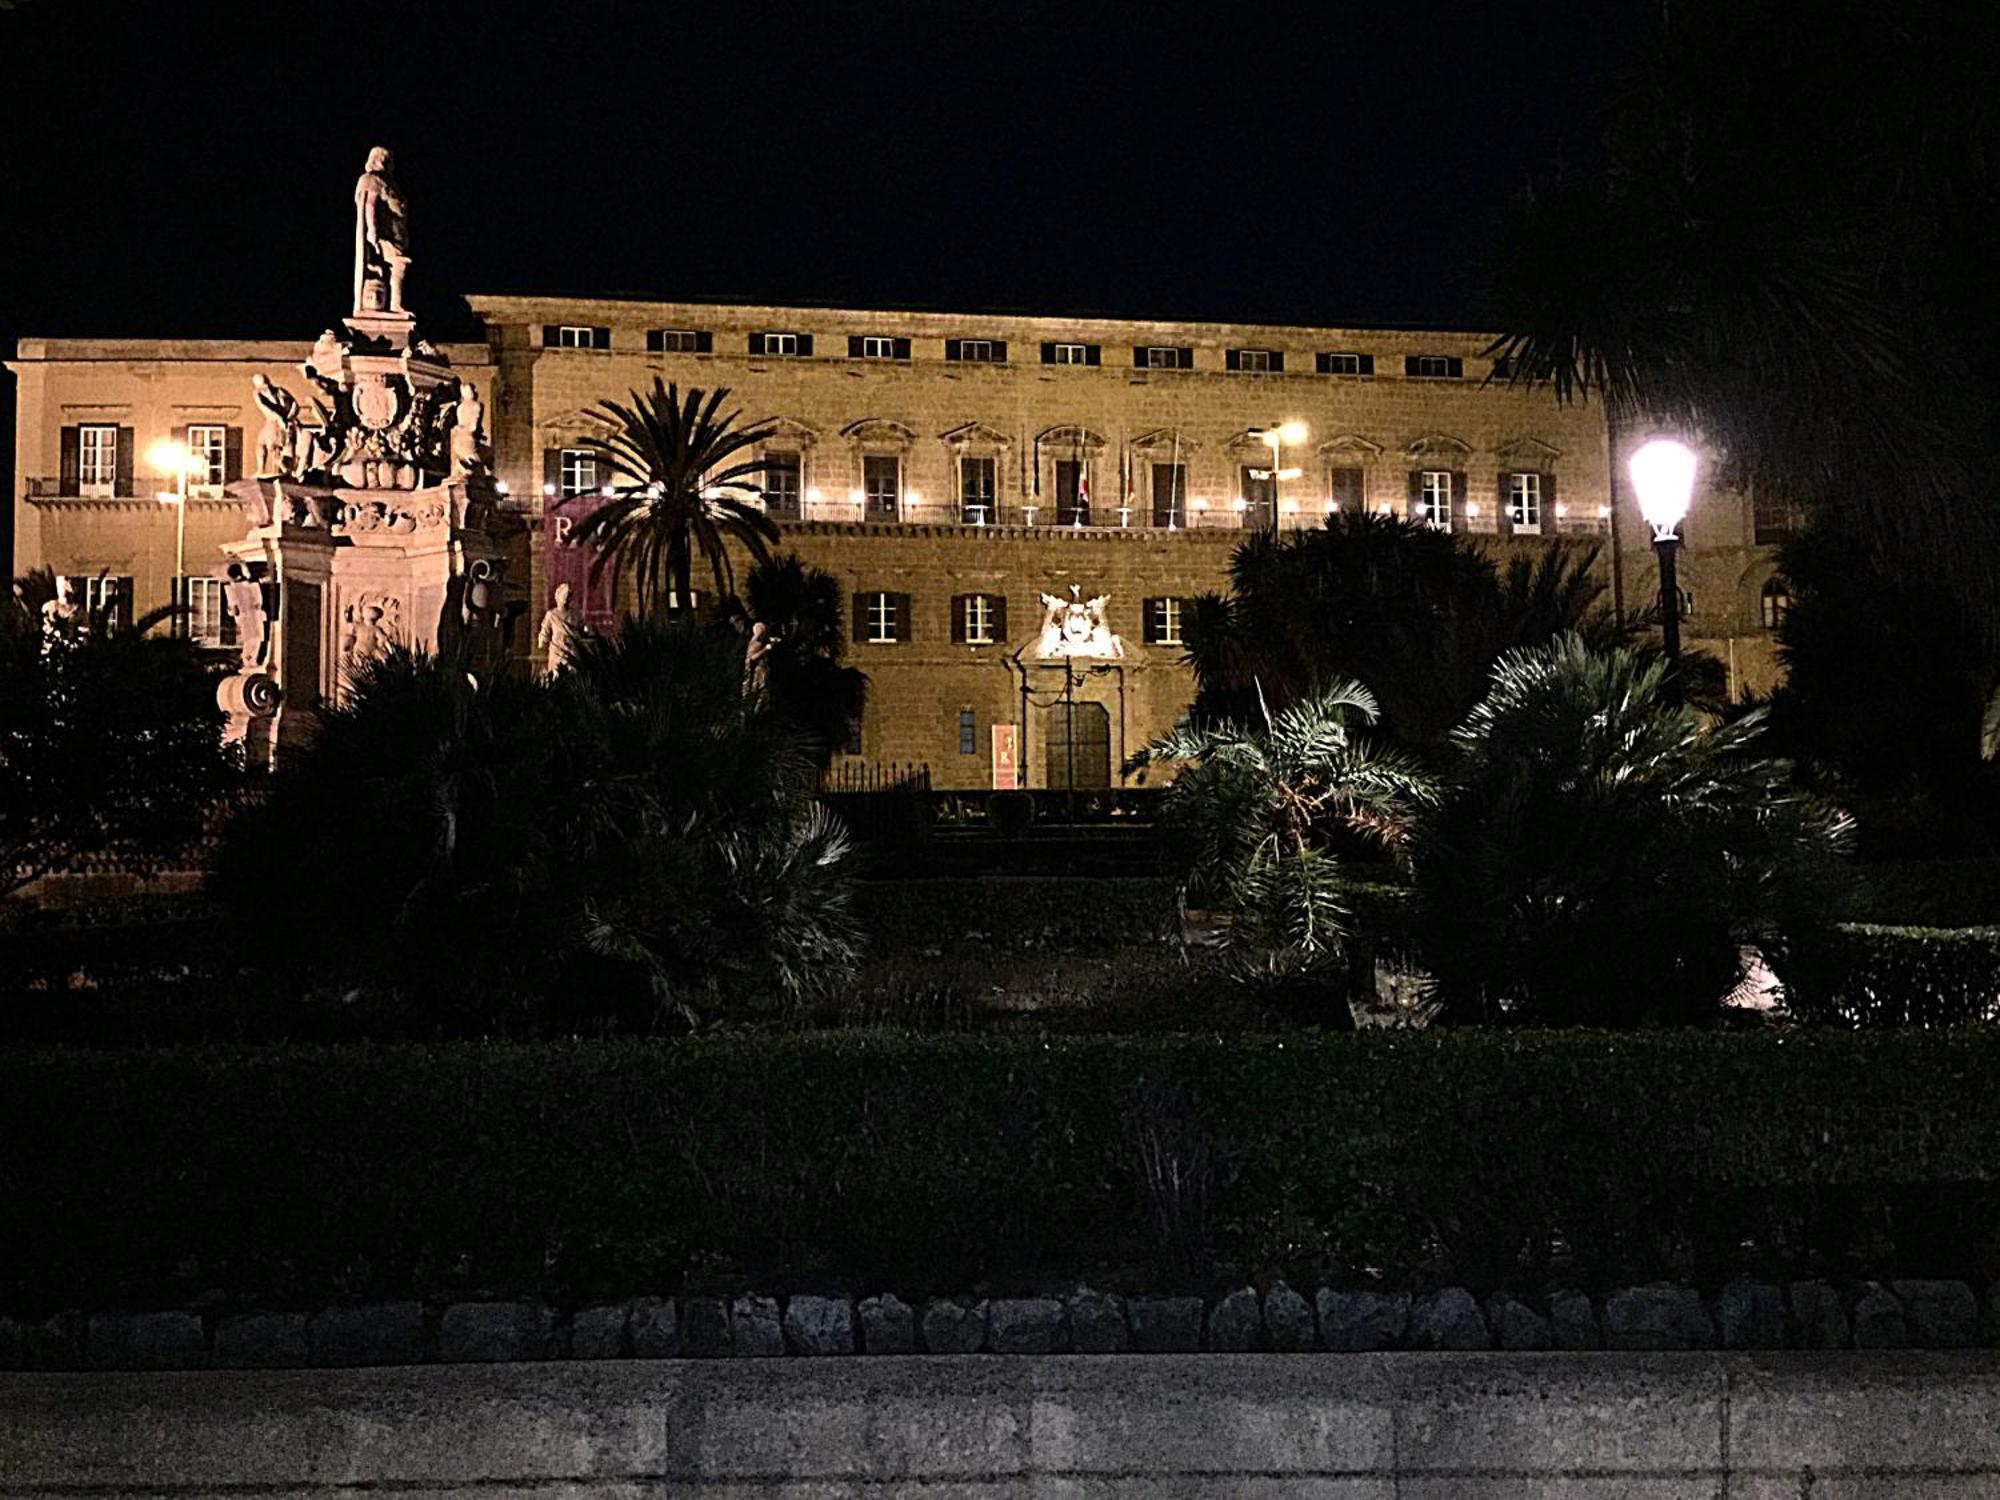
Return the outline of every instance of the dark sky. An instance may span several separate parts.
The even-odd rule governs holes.
[[[1591,157],[1598,101],[1647,9],[1635,0],[1522,0],[1294,5],[885,4],[659,3],[192,3],[20,0],[0,14],[0,141],[9,142],[0,333],[308,335],[323,326],[347,287],[352,183],[369,144],[391,145],[415,221],[414,306],[443,324],[451,292],[537,290],[1338,321],[1477,322],[1480,259],[1494,213],[1532,174]]]

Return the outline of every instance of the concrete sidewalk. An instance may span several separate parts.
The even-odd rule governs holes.
[[[867,1360],[679,1361],[166,1374],[0,1374],[0,1496],[165,1495],[308,1496],[378,1490],[414,1494],[760,1500],[1467,1500],[1941,1500],[2000,1496],[2000,1354],[1895,1353],[1210,1355],[1139,1357],[884,1357]]]

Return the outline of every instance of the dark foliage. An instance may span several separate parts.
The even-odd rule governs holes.
[[[1841,925],[1793,944],[1775,956],[1789,1011],[1804,1021],[1867,1027],[1949,1027],[1991,1022],[2000,1016],[2000,927],[1939,928]]]
[[[1794,788],[1788,764],[1759,757],[1760,713],[1712,727],[1665,692],[1664,668],[1623,649],[1596,653],[1572,637],[1502,659],[1491,692],[1453,735],[1458,760],[1441,807],[1420,823],[1415,847],[1418,940],[1445,1020],[1526,1025],[1640,1025],[1713,1021],[1740,975],[1739,945],[1823,908],[1846,824]]]
[[[329,715],[318,740],[277,775],[268,803],[234,823],[215,863],[212,885],[259,951],[312,987],[351,989],[391,1010],[412,1010],[445,1031],[647,1029],[807,995],[842,974],[851,960],[844,836],[810,798],[811,762],[794,730],[743,699],[740,643],[687,625],[629,618],[615,641],[591,641],[573,668],[544,683],[500,675],[476,682],[450,663],[395,657],[369,674],[349,707]]]
[[[1175,1260],[1231,1277],[1358,1280],[1376,1267],[1394,1284],[1618,1286],[1660,1277],[1959,1276],[1981,1285],[2000,1273],[1992,1227],[2000,1218],[2000,1038],[1989,1034],[1477,1034],[1459,1031],[1338,1037],[865,1039],[815,1037],[522,1045],[0,1052],[0,1305],[27,1314],[77,1305],[163,1306],[205,1292],[307,1305],[338,1296],[543,1294],[564,1299],[750,1286],[893,1287],[906,1296],[987,1286],[1163,1285]],[[1174,1100],[1171,1146],[1206,1156],[1205,1195],[1164,1222],[1132,1135],[1148,1100]]]
[[[120,630],[108,613],[99,613],[69,644],[44,641],[39,608],[54,593],[46,572],[20,580],[15,597],[0,613],[0,894],[85,858],[101,859],[143,876],[189,854],[221,801],[240,787],[240,759],[222,740],[224,717],[216,702],[217,671],[191,641],[148,632],[157,613]]]
[[[758,561],[745,576],[742,597],[724,599],[720,613],[747,638],[754,623],[763,623],[777,641],[768,662],[769,703],[810,735],[823,768],[846,741],[850,723],[861,716],[867,699],[868,677],[860,669],[842,665],[847,636],[845,603],[839,579],[789,553]]]

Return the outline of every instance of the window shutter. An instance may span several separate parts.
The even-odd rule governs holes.
[[[858,592],[852,596],[852,640],[857,643],[866,642],[868,634],[868,594]]]
[[[80,442],[79,429],[75,424],[61,427],[59,435],[59,487],[62,494],[68,496],[77,494],[80,488]]]
[[[1274,373],[1280,373],[1284,371],[1285,365],[1285,356],[1282,350],[1271,350],[1268,356],[1269,370]]]
[[[658,353],[664,351],[664,335],[662,330],[656,329],[648,329],[646,336],[646,348],[649,353]]]
[[[558,447],[544,450],[543,457],[543,480],[545,496],[555,497],[560,495],[561,481],[561,451]]]
[[[1423,498],[1421,470],[1413,469],[1407,473],[1408,487],[1408,498],[1407,515],[1414,518],[1419,514],[1418,507]]]
[[[911,595],[903,592],[891,596],[895,603],[895,639],[899,642],[907,642],[912,638]]]
[[[1160,633],[1158,626],[1159,607],[1160,601],[1156,598],[1144,598],[1142,602],[1142,641],[1146,644],[1157,644]]]
[[[1101,347],[1096,344],[1085,345],[1085,364],[1089,366],[1096,366],[1100,365]]]
[[[1553,472],[1546,471],[1541,474],[1541,502],[1543,514],[1543,528],[1545,534],[1554,534],[1560,530],[1556,522],[1556,504],[1557,498],[1556,477]]]
[[[1316,373],[1327,374],[1332,373],[1332,354],[1328,352],[1319,352],[1315,354]]]
[[[966,619],[969,603],[972,596],[958,594],[951,599],[951,641],[955,644],[964,644],[968,633]]]
[[[1007,619],[1007,601],[1005,596],[989,596],[989,602],[991,622],[991,633],[996,642],[1003,642],[1008,638]]]
[[[132,629],[134,608],[133,593],[133,580],[131,576],[120,576],[115,579],[117,592],[112,618],[117,629],[122,632]],[[175,580],[172,586],[176,591],[180,588],[179,580]]]
[[[1452,477],[1452,519],[1453,529],[1463,529],[1466,516],[1466,504],[1468,492],[1468,475],[1462,471],[1454,471]]]
[[[960,361],[962,357],[962,341],[958,339],[946,339],[944,343],[946,360],[950,362]]]
[[[709,354],[713,352],[713,336],[711,331],[702,330],[696,332],[696,352],[700,354]]]
[[[991,344],[995,363],[1007,363],[1007,343],[1003,340],[992,340]]]
[[[133,428],[121,425],[117,429],[116,472],[115,494],[122,497],[128,497],[134,494],[135,467],[135,433]]]
[[[1041,345],[1041,362],[1045,364],[1055,364],[1055,350],[1056,346],[1053,341],[1044,341]]]
[[[1448,371],[1451,378],[1463,378],[1463,362],[1461,357],[1453,356],[1448,359]]]
[[[225,428],[224,464],[224,483],[232,483],[242,478],[243,460],[243,429],[233,425]]]
[[[188,424],[176,424],[170,428],[170,438],[176,444],[185,447],[187,443],[189,428]]]
[[[1418,376],[1419,366],[1418,356],[1406,355],[1404,359],[1404,372],[1406,377],[1414,378]]]
[[[906,361],[911,359],[912,355],[911,340],[906,337],[898,337],[893,339],[892,347],[894,359]]]
[[[765,351],[765,335],[759,331],[748,335],[747,348],[750,355],[762,355]]]
[[[1190,346],[1181,346],[1178,351],[1177,367],[1181,369],[1192,369],[1194,365],[1194,348]]]
[[[558,325],[542,325],[543,348],[555,348],[559,346],[559,330]]]
[[[800,333],[796,336],[798,352],[801,357],[810,357],[813,353],[813,336],[805,333]]]
[[[1374,372],[1374,360],[1372,354],[1362,354],[1358,356],[1359,366],[1359,373],[1364,376],[1372,376]]]
[[[1241,367],[1241,351],[1235,348],[1228,348],[1225,354],[1225,369],[1231,371],[1239,371]]]
[[[864,336],[850,334],[847,340],[848,358],[857,359],[863,357],[864,347]]]
[[[607,349],[611,348],[611,329],[607,326],[594,326],[592,332],[592,344],[594,348]]]
[[[1510,533],[1514,521],[1514,500],[1510,490],[1510,471],[1501,470],[1496,477],[1496,510],[1498,528],[1502,534]]]
[[[1133,346],[1133,361],[1134,367],[1143,369],[1149,367],[1149,348],[1145,346]]]

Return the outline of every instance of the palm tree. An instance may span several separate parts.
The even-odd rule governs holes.
[[[720,412],[731,391],[690,389],[685,395],[656,376],[650,392],[632,391],[629,405],[606,400],[590,412],[611,429],[609,436],[587,439],[586,444],[620,481],[613,486],[613,498],[576,527],[575,540],[593,543],[601,552],[593,569],[631,567],[641,614],[661,610],[669,597],[691,598],[693,561],[698,553],[709,566],[718,598],[734,595],[734,570],[728,543],[738,543],[762,560],[780,533],[756,501],[762,490],[752,481],[770,468],[766,459],[743,456],[771,434],[769,424],[739,428],[740,411]]]
[[[1534,1025],[1627,1025],[1712,1019],[1740,976],[1740,945],[1767,937],[1814,911],[1827,856],[1844,846],[1848,824],[1795,788],[1788,763],[1761,755],[1762,711],[1714,726],[1680,698],[1666,663],[1626,647],[1597,651],[1573,635],[1509,654],[1497,666],[1491,691],[1452,735],[1458,763],[1435,810],[1421,819],[1412,845],[1419,945],[1444,1019]]]
[[[826,765],[867,703],[868,678],[860,669],[842,665],[846,639],[840,580],[823,570],[806,565],[796,554],[786,553],[757,562],[745,577],[742,598],[725,600],[721,615],[747,637],[753,623],[763,623],[776,639],[769,672],[770,701],[815,739],[821,765]]]
[[[1169,788],[1168,817],[1190,840],[1191,870],[1186,894],[1191,903],[1215,905],[1234,914],[1230,943],[1269,972],[1318,968],[1340,957],[1350,932],[1349,912],[1339,884],[1341,852],[1399,850],[1415,810],[1433,797],[1430,779],[1414,761],[1372,746],[1359,733],[1379,717],[1375,697],[1357,682],[1338,681],[1250,724],[1185,721],[1142,752],[1139,760],[1187,762]]]

